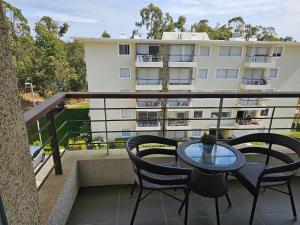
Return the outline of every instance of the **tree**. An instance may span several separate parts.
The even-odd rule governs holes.
[[[181,32],[182,32],[186,31],[185,26],[186,21],[186,17],[182,16],[179,16],[177,22],[175,24],[176,29]]]
[[[101,36],[103,38],[110,38],[110,34],[106,31],[104,30]]]
[[[228,28],[232,35],[235,35],[239,37],[245,37],[246,29],[246,25],[243,18],[239,16],[233,18],[228,21]]]
[[[33,61],[36,66],[36,75],[34,83],[39,86],[40,94],[47,95],[51,95],[59,91],[66,91],[70,90],[69,83],[68,81],[76,79],[75,69],[71,67],[67,59],[65,44],[59,37],[63,36],[67,29],[68,25],[64,23],[61,27],[56,21],[49,17],[45,16],[40,19],[35,26],[36,37],[35,44],[37,48],[37,58]]]

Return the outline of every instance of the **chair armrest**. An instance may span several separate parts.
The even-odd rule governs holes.
[[[163,144],[176,147],[178,146],[178,144],[176,140],[171,139],[163,137],[151,135],[142,135],[135,137],[135,139],[137,146],[144,144],[152,143]]]
[[[265,169],[262,174],[263,176],[266,175],[276,173],[293,172],[298,169],[300,168],[300,162],[293,162],[295,163],[291,163],[286,165],[279,166],[268,168]]]

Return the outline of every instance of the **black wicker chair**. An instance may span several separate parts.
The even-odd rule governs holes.
[[[274,190],[289,195],[292,207],[294,217],[295,219],[297,215],[290,182],[295,175],[300,165],[300,161],[295,161],[289,156],[279,151],[274,150],[274,145],[285,147],[300,156],[300,143],[298,140],[278,134],[272,133],[255,133],[230,140],[228,144],[233,146],[245,143],[258,142],[263,142],[269,145],[266,147],[249,146],[238,148],[243,154],[252,153],[258,153],[266,156],[265,163],[254,163],[246,162],[245,166],[238,171],[233,173],[233,174],[253,196],[254,198],[249,224],[251,225],[253,221],[257,200],[261,188]],[[281,165],[271,166],[269,163],[271,157],[279,161]],[[287,184],[288,192],[278,190],[274,187]]]
[[[180,168],[177,162],[177,155],[176,150],[159,148],[152,148],[140,150],[139,146],[144,144],[151,143],[165,144],[177,147],[177,141],[169,139],[150,135],[141,135],[129,139],[126,144],[126,149],[133,166],[134,171],[136,175],[136,179],[134,188],[137,184],[140,188],[131,221],[131,225],[134,223],[135,216],[140,202],[149,195],[152,191],[157,190],[164,194],[177,200],[181,202],[185,202],[185,215],[184,224],[187,224],[189,193],[188,186],[189,180],[192,170],[188,169]],[[171,163],[161,164],[157,164],[151,163],[141,158],[150,155],[155,154],[172,155],[175,157],[175,161]],[[164,191],[168,189],[180,189],[184,191],[185,195],[185,199],[180,199]],[[143,189],[150,190],[150,191],[142,197]],[[136,155],[132,150],[136,149]],[[133,194],[134,187],[131,192]]]

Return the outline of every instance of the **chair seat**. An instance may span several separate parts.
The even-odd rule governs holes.
[[[186,185],[161,185],[152,183],[148,181],[143,180],[143,187],[149,189],[183,189],[187,187]],[[188,177],[184,175],[168,175],[154,174],[144,170],[141,170],[140,172],[145,175],[152,178],[156,179],[165,180],[184,179],[185,179]],[[180,168],[180,165],[176,162],[170,162],[166,163],[158,164],[161,166],[171,167],[176,168]],[[137,178],[136,181],[139,185],[139,182]]]
[[[261,174],[264,170],[264,169],[269,168],[269,167],[264,164],[260,163],[245,163],[244,167],[243,167],[239,170],[233,173],[233,174],[251,193],[255,192],[256,186],[257,188],[258,179]],[[281,185],[287,183],[284,181],[282,182],[261,182],[260,188],[261,187],[268,187]],[[278,173],[269,175],[271,177],[279,177],[283,175],[283,173]]]

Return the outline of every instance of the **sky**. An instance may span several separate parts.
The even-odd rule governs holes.
[[[31,27],[43,16],[47,15],[60,22],[66,22],[71,26],[68,32],[65,36],[65,40],[74,37],[100,37],[104,29],[108,31],[113,38],[118,38],[121,32],[125,32],[130,36],[134,27],[134,23],[139,20],[139,13],[140,9],[152,3],[158,6],[165,12],[169,12],[173,17],[175,21],[179,15],[184,15],[187,19],[187,29],[193,23],[202,19],[208,19],[211,26],[215,26],[217,23],[224,24],[231,18],[237,16],[242,16],[246,22],[253,25],[274,26],[279,36],[291,36],[300,42],[300,0],[154,0],[150,1],[146,0],[46,0],[7,0],[8,2],[21,9],[23,13],[28,20]]]

